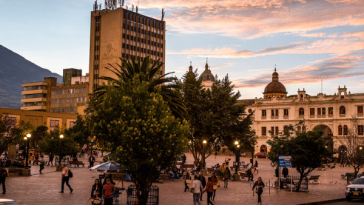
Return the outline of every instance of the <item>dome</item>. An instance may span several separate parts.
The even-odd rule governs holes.
[[[208,69],[208,64],[206,63],[204,72],[200,75],[200,77],[202,80],[203,81],[214,81],[215,79],[213,75],[214,74],[212,74],[210,69]]]
[[[275,71],[272,75],[272,82],[271,82],[266,86],[263,95],[264,93],[264,98],[270,98],[274,96],[279,98],[282,97],[286,97],[287,93],[285,86],[280,82],[279,81],[279,76],[277,72],[276,73],[276,69]]]

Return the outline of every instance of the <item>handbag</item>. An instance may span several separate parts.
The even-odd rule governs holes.
[[[217,190],[218,188],[218,186],[217,185],[213,185],[213,190]]]
[[[192,193],[194,193],[194,189],[196,188],[191,188],[188,190]]]

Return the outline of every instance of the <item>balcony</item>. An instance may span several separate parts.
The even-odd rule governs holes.
[[[326,115],[317,115],[317,118],[326,118]]]
[[[278,116],[271,116],[271,119],[278,119],[280,117]]]
[[[315,115],[310,115],[310,118],[315,118]]]
[[[46,102],[47,99],[45,98],[25,98],[21,99],[22,104],[23,103],[32,102],[42,102],[40,101]]]
[[[23,106],[22,105],[21,110],[44,110],[45,111],[47,107],[45,105],[42,105],[38,106]]]
[[[36,94],[43,93],[43,94],[47,94],[47,90],[25,90],[27,91],[23,91],[22,90],[21,95]]]
[[[282,119],[289,119],[289,116],[287,115],[282,117],[284,118]]]
[[[363,113],[359,113],[358,112],[357,117],[363,117]]]
[[[304,115],[299,115],[298,119],[299,118],[300,119],[304,119]]]
[[[261,118],[262,120],[266,120],[266,116],[262,116]]]
[[[339,114],[339,117],[345,117],[345,114]]]
[[[333,118],[333,114],[329,114],[328,117],[329,118]]]

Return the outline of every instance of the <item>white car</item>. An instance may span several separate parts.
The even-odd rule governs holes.
[[[364,176],[361,177],[356,179],[351,184],[346,187],[345,193],[347,201],[351,201],[351,199],[363,199],[364,197]]]
[[[0,205],[18,205],[14,200],[10,199],[0,199]]]

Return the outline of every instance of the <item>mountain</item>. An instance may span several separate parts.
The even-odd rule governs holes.
[[[61,84],[62,82],[62,76],[40,67],[33,63],[16,53],[0,45],[0,107],[20,109],[22,105],[21,100],[22,97],[21,92],[23,90],[22,83],[39,82],[44,80],[44,77],[53,77],[57,78],[57,82]]]

